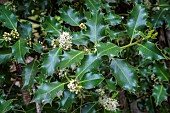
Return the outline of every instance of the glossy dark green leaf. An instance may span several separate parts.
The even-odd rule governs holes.
[[[147,59],[154,60],[164,59],[163,55],[162,54],[158,48],[157,49],[156,45],[148,41],[142,44],[138,44],[138,48],[137,49],[139,50],[139,54],[143,56],[143,57]]]
[[[87,45],[89,41],[88,42],[88,37],[86,36],[81,32],[75,32],[77,33],[73,33],[72,37],[73,36],[72,42],[73,40],[73,44],[75,44],[79,46],[80,45]]]
[[[83,19],[81,17],[80,19],[80,14],[73,9],[74,8],[68,7],[69,8],[65,7],[63,8],[61,8],[59,12],[60,12],[60,15],[61,17],[66,23],[71,25],[72,26],[79,26],[79,22]]]
[[[42,53],[43,47],[41,44],[37,43],[33,43],[33,48],[36,52],[41,53]]]
[[[46,74],[51,75],[55,72],[57,67],[59,66],[60,58],[59,58],[62,52],[62,49],[60,48],[56,48],[54,49],[53,49],[47,53],[43,61],[42,65],[42,69],[45,70]]]
[[[155,99],[156,106],[159,105],[161,105],[162,101],[168,100],[167,99],[168,94],[166,88],[162,85],[154,85],[154,87],[152,91],[152,95]]]
[[[135,36],[135,31],[140,30],[146,25],[147,13],[144,7],[144,6],[138,4],[134,6],[131,13],[130,12],[130,16],[127,23],[127,28],[128,34],[130,38],[134,38]]]
[[[112,91],[116,90],[116,82],[112,80],[114,79],[112,78],[108,79],[106,79],[107,87],[110,91]]]
[[[82,109],[82,113],[96,113],[96,108],[95,110],[96,103],[92,103],[85,105]]]
[[[59,22],[57,22],[57,21],[54,17],[48,16],[49,17],[45,17],[43,20],[43,21],[42,25],[46,32],[55,35],[53,36],[58,36],[59,35],[61,30],[61,26]]]
[[[88,36],[91,42],[92,41],[94,43],[96,43],[101,40],[105,37],[105,30],[106,26],[104,25],[103,16],[104,16],[103,13],[99,12],[95,12],[92,16],[90,20],[89,18],[86,23],[86,24],[88,28],[86,32],[85,31],[85,36]]]
[[[17,24],[18,18],[13,12],[5,8],[5,6],[1,5],[0,6],[0,23],[1,21],[3,25],[10,29],[16,29],[17,28]]]
[[[105,78],[101,75],[103,74],[86,73],[88,74],[86,74],[81,78],[80,82],[81,86],[84,86],[82,87],[86,89],[90,89],[94,88],[100,84],[104,79]]]
[[[86,0],[85,3],[85,4],[90,10],[94,12],[100,10],[101,8],[101,3],[102,5],[101,0]]]
[[[27,44],[27,41],[23,39],[21,39],[17,41],[12,47],[12,54],[18,62],[19,63],[25,63],[25,58],[24,57],[27,52],[29,52],[29,47],[28,49],[26,42]]]
[[[117,59],[113,58],[113,59],[110,66],[111,72],[112,74],[115,78],[119,86],[120,85],[123,89],[131,91],[135,91],[137,86],[138,86],[137,83],[137,77],[135,69],[126,62],[128,61],[121,59]]]
[[[97,46],[96,49],[97,47],[98,56],[100,57],[104,55],[106,55],[110,57],[111,58],[115,56],[118,56],[118,54],[121,50],[121,48],[112,43],[109,42],[105,43],[100,42]]]
[[[169,77],[170,74],[168,69],[165,64],[157,63],[156,63],[153,68],[153,71],[157,76],[160,81],[169,81],[170,75]]]
[[[111,25],[116,25],[120,23],[122,19],[120,16],[114,13],[110,13],[112,12],[108,13],[105,17],[104,20]]]
[[[101,62],[100,57],[99,59],[96,55],[92,54],[89,54],[85,56],[82,61],[81,65],[77,68],[76,73],[76,78],[77,78],[81,79],[86,72],[89,72],[93,70],[98,70],[98,68]]]
[[[11,99],[12,100],[5,101],[1,103],[0,102],[0,107],[1,113],[5,113],[9,111],[11,108],[11,104],[13,100]]]
[[[32,88],[32,87],[34,83],[34,78],[36,75],[38,71],[38,65],[37,60],[35,60],[25,66],[23,69],[22,75],[23,79],[23,88],[28,89]]]
[[[61,62],[59,66],[61,69],[64,68],[69,67],[73,64],[77,64],[78,63],[82,60],[84,56],[84,52],[83,51],[73,50],[69,51],[71,52],[64,52],[63,56],[62,54],[63,59],[62,57]]]
[[[75,94],[67,90],[65,91],[64,92],[62,100],[61,98],[60,104],[61,108],[66,109],[70,108],[72,105],[75,99]]]
[[[0,48],[0,64],[2,64],[3,62],[3,64],[10,60],[12,55],[12,53],[11,49],[3,49],[1,50]]]
[[[28,22],[23,22],[19,25],[18,30],[19,33],[21,38],[31,39],[32,35],[32,24],[31,23],[27,21]]]
[[[51,104],[53,100],[57,95],[58,92],[60,91],[64,91],[64,84],[66,83],[61,83],[57,81],[56,82],[46,83],[45,83],[38,87],[38,89],[35,93],[35,97],[34,95],[32,102],[42,102],[44,104],[49,103]]]

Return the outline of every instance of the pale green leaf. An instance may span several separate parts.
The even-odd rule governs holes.
[[[27,52],[29,52],[29,49],[26,43],[27,43],[27,41],[23,39],[21,39],[17,41],[12,47],[12,54],[18,62],[19,63],[23,63],[24,65],[25,61],[25,58],[24,57]]]
[[[134,6],[131,13],[130,14],[127,24],[127,28],[128,34],[130,38],[134,38],[135,36],[135,31],[140,30],[146,25],[147,13],[144,7],[144,6],[138,4]]]
[[[0,102],[0,107],[1,113],[6,113],[12,108],[10,107],[13,100],[11,99],[12,100],[4,101],[1,103]]]
[[[18,18],[13,12],[5,8],[5,6],[1,5],[0,6],[0,23],[1,21],[3,25],[10,29],[16,29],[17,28],[17,24]]]
[[[64,68],[69,67],[73,64],[77,64],[78,63],[82,60],[84,56],[84,52],[82,51],[74,50],[72,50],[68,52],[64,52],[64,55],[63,53],[62,58],[59,66],[61,69]]]
[[[156,106],[159,105],[161,105],[162,101],[168,100],[167,99],[168,94],[166,88],[162,85],[154,85],[154,87],[152,91],[152,95],[155,99]]]
[[[85,4],[90,10],[94,12],[100,10],[101,8],[101,3],[102,5],[101,0],[86,0],[85,3]]]
[[[38,65],[37,60],[35,60],[25,66],[23,69],[22,75],[23,79],[23,88],[28,89],[32,88],[32,87],[34,83],[34,78],[36,75],[38,71]]]
[[[53,49],[47,53],[43,61],[42,66],[41,68],[45,71],[47,75],[51,75],[55,72],[57,67],[59,66],[60,58],[59,58],[62,52],[62,49],[60,48],[55,48]]]
[[[137,89],[134,89],[138,86],[137,84],[137,80],[136,76],[137,78],[136,72],[134,68],[128,64],[126,60],[113,58],[113,59],[110,66],[111,72],[112,74],[115,78],[119,86],[121,86],[123,89],[131,91],[135,91]]]
[[[68,7],[64,7],[59,10],[61,18],[68,24],[70,24],[72,26],[79,26],[79,22],[83,19],[81,17],[80,19],[80,14],[73,9],[73,8],[70,7],[66,8]]]
[[[111,58],[115,56],[118,56],[118,54],[121,50],[121,48],[112,43],[109,42],[105,43],[100,42],[97,46],[96,49],[97,47],[98,56],[100,57],[104,55],[106,55],[110,57]]]
[[[105,17],[104,20],[111,25],[115,25],[120,24],[120,23],[122,19],[120,16],[114,13],[110,13],[112,12],[108,13]]]
[[[59,35],[61,30],[61,26],[59,22],[57,22],[57,20],[53,17],[50,16],[46,17],[43,19],[42,26],[45,30],[46,32],[55,35],[53,36],[58,36]]]
[[[139,50],[139,54],[143,56],[143,57],[147,59],[154,60],[164,59],[164,58],[161,52],[156,46],[156,45],[148,41],[142,44],[138,44],[138,48],[137,49]]]
[[[90,72],[90,73],[85,74],[81,79],[80,82],[81,86],[86,89],[90,89],[94,88],[100,84],[104,79],[105,78],[101,75],[103,74],[95,74]]]
[[[53,100],[57,95],[58,92],[60,91],[64,91],[64,84],[66,83],[61,83],[57,81],[56,82],[46,83],[45,83],[38,87],[38,89],[35,93],[35,97],[34,95],[32,102],[40,102],[38,103],[42,102],[45,106],[46,103],[50,103],[51,104]]]

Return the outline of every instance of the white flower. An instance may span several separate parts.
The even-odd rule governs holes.
[[[66,86],[69,88],[70,92],[75,92],[77,95],[80,90],[81,90],[82,86],[80,86],[79,82],[77,80],[71,79],[73,80],[70,80],[68,85]]]
[[[53,48],[57,48],[56,47],[58,44],[58,40],[57,39],[53,39],[51,43],[51,46],[53,46]]]
[[[111,111],[115,111],[116,110],[118,105],[119,105],[117,100],[111,98],[106,96],[107,95],[102,95],[104,96],[99,97],[99,102],[106,110]]]
[[[96,92],[100,94],[101,96],[105,94],[105,93],[104,89],[100,88],[101,89],[96,89]]]
[[[11,34],[10,34],[6,32],[4,32],[3,37],[5,41],[10,41],[11,39]]]
[[[62,32],[60,35],[59,40],[58,38],[59,46],[59,47],[64,48],[62,49],[67,50],[71,48],[72,46],[72,36],[69,36],[71,35],[67,32]]]
[[[19,34],[16,29],[14,30],[12,30],[10,34],[11,34],[12,37],[17,39],[19,36]]]
[[[87,28],[85,24],[83,23],[82,22],[79,26],[80,28],[86,31]]]

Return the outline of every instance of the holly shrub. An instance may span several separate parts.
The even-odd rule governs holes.
[[[168,63],[170,59],[170,49],[165,44],[163,48],[160,42],[161,33],[160,29],[168,30],[170,26],[170,4],[169,0],[82,0],[13,0],[11,1],[3,1],[0,6],[0,96],[0,113],[19,113],[57,113],[61,112],[72,113],[131,113],[144,112],[153,113],[157,112],[166,113],[170,111],[169,97],[170,87],[169,81],[170,75],[168,67]],[[164,42],[168,43],[168,39]]]

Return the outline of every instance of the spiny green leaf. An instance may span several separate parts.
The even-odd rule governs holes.
[[[80,19],[80,14],[73,9],[74,8],[68,7],[65,7],[61,8],[59,12],[60,12],[60,15],[61,17],[66,23],[71,25],[72,26],[79,26],[79,22],[83,19],[81,17]]]
[[[84,52],[82,51],[74,50],[69,51],[71,52],[66,52],[62,55],[63,59],[62,57],[61,62],[59,66],[61,69],[64,68],[69,67],[73,64],[77,64],[78,63],[82,60],[84,56]]]
[[[73,43],[79,46],[80,45],[87,45],[89,43],[88,39],[89,38],[82,33],[84,32],[75,32],[75,34],[74,32],[72,36],[73,36],[72,42],[73,40]]]
[[[63,97],[60,102],[61,109],[62,108],[67,109],[71,107],[73,103],[75,98],[75,94],[67,90],[63,92],[65,93],[64,94]]]
[[[1,50],[0,48],[0,64],[5,63],[10,60],[11,56],[12,56],[12,52],[11,49],[3,49]]]
[[[44,69],[47,74],[50,75],[51,75],[55,72],[56,68],[57,67],[58,67],[60,60],[59,56],[61,55],[62,51],[62,49],[60,48],[56,48],[48,52],[46,56],[43,61],[42,65],[42,69]]]
[[[166,88],[162,85],[154,85],[154,87],[152,91],[152,95],[155,99],[156,106],[159,105],[161,105],[162,101],[163,101],[167,100],[168,92],[167,94]]]
[[[5,8],[5,6],[1,5],[0,6],[0,23],[1,21],[3,25],[10,29],[16,29],[17,27],[17,23],[18,17],[11,11]]]
[[[82,113],[96,113],[96,108],[95,110],[96,103],[92,103],[85,105],[82,109]]]
[[[92,16],[91,19],[87,20],[86,24],[89,29],[88,28],[84,35],[89,37],[90,38],[90,42],[91,41],[94,43],[96,43],[101,40],[105,37],[105,28],[106,26],[104,25],[103,16],[104,16],[103,13],[99,12],[95,12]]]
[[[163,59],[165,58],[163,57],[161,52],[160,51],[155,45],[155,44],[152,43],[148,41],[142,44],[137,44],[139,45],[137,49],[139,50],[139,54],[141,54],[144,58],[152,60],[156,60]]]
[[[28,22],[23,22],[19,25],[18,30],[19,33],[21,38],[31,39],[32,35],[32,27],[31,23],[27,21]]]
[[[122,49],[117,46],[109,42],[105,43],[100,42],[97,46],[98,57],[99,56],[100,57],[104,55],[106,55],[110,57],[111,58],[115,56],[118,56],[118,54],[121,50]]]
[[[138,4],[133,7],[135,8],[133,8],[128,21],[127,23],[127,27],[128,35],[131,37],[129,38],[134,38],[135,36],[135,31],[140,30],[146,25],[147,13],[145,10],[145,8],[141,5]]]
[[[85,3],[85,4],[90,10],[94,12],[100,10],[102,2],[101,4],[101,0],[86,0]]]
[[[12,107],[10,107],[13,100],[11,99],[12,100],[5,101],[1,103],[0,102],[0,107],[1,113],[5,113],[9,111],[11,108]]]
[[[136,76],[137,77],[135,69],[126,62],[128,61],[121,59],[117,59],[113,58],[113,59],[110,66],[111,72],[113,76],[114,76],[117,81],[118,85],[119,85],[126,90],[133,91],[137,90],[135,89],[137,86],[137,80]]]
[[[98,68],[101,62],[101,59],[97,57],[98,56],[93,54],[90,54],[86,55],[82,61],[81,65],[79,65],[81,66],[77,68],[76,73],[76,78],[77,78],[81,79],[85,73],[93,70],[98,70]]]
[[[114,79],[112,78],[108,79],[106,79],[107,87],[110,91],[112,91],[116,90],[116,82],[112,80]]]
[[[35,60],[25,66],[23,69],[22,75],[24,83],[23,81],[23,88],[27,89],[32,88],[32,86],[34,83],[34,78],[36,74],[38,71],[37,67],[38,69],[38,65],[37,60]]]
[[[165,64],[162,64],[157,62],[154,66],[153,68],[153,72],[157,75],[158,79],[162,81],[169,81],[170,75],[169,77],[170,74],[168,69]]]
[[[16,59],[18,62],[19,63],[25,63],[24,59],[26,59],[24,57],[27,52],[29,52],[29,48],[28,48],[26,43],[27,41],[23,39],[21,39],[17,41],[12,47],[12,54]]]
[[[112,12],[108,13],[105,17],[104,20],[111,25],[115,25],[120,23],[122,19],[120,16],[114,13],[110,13]]]
[[[105,78],[101,75],[103,74],[95,74],[90,72],[90,73],[85,74],[81,79],[80,82],[81,86],[83,86],[83,88],[87,89],[91,89],[95,87],[101,83],[104,79]]]
[[[153,12],[153,15],[151,19],[151,21],[153,25],[154,28],[157,28],[162,26],[163,25],[166,12],[166,9],[164,8],[160,10],[155,12],[154,14]]]
[[[58,36],[60,34],[61,26],[59,22],[57,22],[57,21],[54,17],[48,16],[49,17],[45,17],[43,20],[43,21],[42,25],[46,32],[49,33],[53,34],[54,36]]]
[[[33,48],[36,52],[41,53],[42,53],[43,47],[40,43],[33,43]]]
[[[32,101],[33,102],[40,102],[38,103],[42,102],[45,106],[46,103],[50,103],[51,104],[53,99],[56,97],[58,92],[60,91],[64,91],[64,84],[66,83],[61,83],[57,81],[56,82],[46,83],[45,83],[38,87],[38,89],[35,93],[35,95]]]

